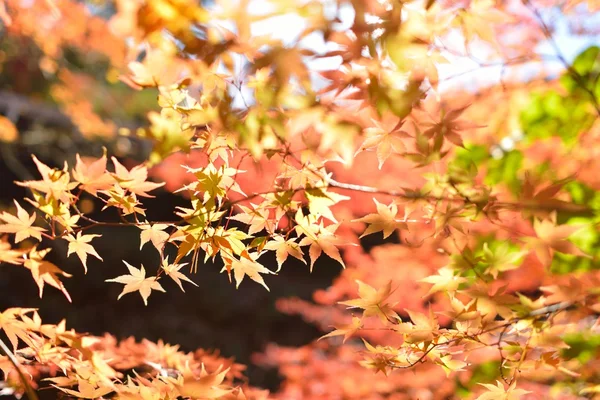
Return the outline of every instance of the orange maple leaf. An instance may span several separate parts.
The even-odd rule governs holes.
[[[107,165],[106,148],[102,157],[94,161],[89,164],[85,164],[78,153],[76,156],[76,165],[72,172],[73,179],[80,183],[80,188],[96,197],[97,191],[110,189],[114,183],[114,179],[106,170]]]

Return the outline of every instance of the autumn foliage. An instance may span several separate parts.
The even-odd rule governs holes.
[[[123,296],[136,296],[145,305],[174,291],[193,291],[206,263],[215,266],[232,285],[261,285],[267,290],[279,284],[277,275],[293,262],[304,264],[308,275],[325,260],[340,272],[329,288],[315,292],[311,301],[287,296],[278,300],[278,311],[299,316],[322,331],[320,339],[299,348],[270,344],[253,358],[255,364],[277,368],[283,380],[278,390],[262,390],[246,379],[243,366],[211,349],[186,353],[174,345],[79,333],[69,328],[69,320],[54,324],[43,322],[37,309],[12,307],[0,313],[2,393],[34,399],[49,391],[59,397],[97,399],[569,399],[600,398],[600,176],[600,47],[582,47],[578,54],[564,54],[565,41],[598,34],[598,1],[503,0],[417,1],[369,0],[218,0],[205,4],[190,0],[123,0],[107,1],[43,0],[0,0],[0,63],[3,94],[19,95],[19,104],[7,97],[0,123],[0,144],[5,165],[19,169],[9,153],[27,142],[20,115],[31,100],[33,114],[73,128],[65,143],[92,143],[101,151],[68,152],[54,165],[38,153],[31,156],[37,171],[15,182],[29,194],[0,207],[0,262],[3,268],[27,269],[41,297],[56,289],[69,300],[69,274],[47,257],[51,251],[77,258],[85,275],[91,259],[103,261],[100,227],[133,228],[139,233],[139,251],[153,251],[161,260],[155,265],[105,265],[112,273],[105,286],[120,285],[114,308]],[[179,194],[186,205],[172,209],[172,220],[152,220],[146,202],[162,190]],[[55,118],[41,105],[54,104],[60,111]],[[35,71],[22,80],[23,64]]]

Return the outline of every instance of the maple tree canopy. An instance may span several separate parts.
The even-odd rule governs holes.
[[[120,294],[104,307],[117,309],[123,296],[148,304],[167,300],[172,291],[194,291],[207,267],[218,269],[234,288],[258,284],[266,290],[289,284],[278,275],[300,265],[307,275],[319,268],[335,269],[337,276],[328,288],[314,292],[311,301],[286,296],[276,302],[281,313],[298,314],[323,332],[319,339],[297,348],[269,344],[253,357],[253,363],[277,368],[283,380],[277,390],[262,390],[244,375],[244,366],[206,349],[188,353],[166,343],[83,334],[68,328],[68,318],[54,325],[43,321],[37,309],[16,305],[0,312],[2,395],[97,399],[582,399],[600,397],[600,49],[585,39],[599,37],[598,0],[218,0],[208,3],[191,0],[0,0],[0,144],[2,167],[19,177],[12,187],[26,190],[27,196],[0,204],[0,265],[29,272],[32,279],[18,284],[33,286],[43,300],[53,290],[79,306],[69,279],[100,266],[112,276],[103,286]],[[110,255],[100,250],[101,226],[134,230],[140,242],[126,252],[152,252],[160,262],[142,265],[125,256],[120,264],[103,262]],[[181,200],[169,219],[154,219],[149,204],[161,192],[175,193]],[[80,270],[67,269],[51,256],[56,253],[79,260]],[[26,163],[15,153],[33,152]]]

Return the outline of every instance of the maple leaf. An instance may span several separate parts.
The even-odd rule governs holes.
[[[8,338],[15,350],[17,349],[19,338],[21,340],[30,346],[34,346],[32,334],[25,323],[22,318],[28,313],[36,313],[35,309],[31,308],[9,308],[0,314],[0,329],[2,329]]]
[[[106,191],[106,194],[111,197],[106,201],[106,204],[103,210],[111,206],[113,206],[121,210],[125,216],[130,214],[137,213],[145,216],[145,211],[140,207],[140,204],[136,197],[135,193],[127,193],[125,189],[118,185],[116,185],[110,190]]]
[[[455,320],[457,324],[464,321],[468,322],[480,317],[480,313],[477,309],[477,299],[474,299],[465,304],[457,298],[456,298],[454,293],[450,293],[449,295],[452,312],[444,313],[443,314],[448,316],[454,320]]]
[[[403,120],[396,120],[397,117],[393,116],[391,121],[389,117],[380,122],[374,119],[371,120],[374,126],[363,130],[367,137],[360,146],[358,152],[375,148],[379,165],[379,169],[381,169],[386,160],[394,153],[402,153],[407,150],[402,139],[410,137],[406,132],[400,130],[404,122]]]
[[[415,114],[423,121],[419,124],[424,128],[423,136],[429,139],[433,138],[438,140],[442,138],[449,141],[455,145],[460,147],[464,147],[462,138],[458,133],[462,131],[480,127],[472,122],[464,120],[460,120],[461,115],[469,106],[465,106],[450,110],[446,110],[440,106],[440,104],[433,100],[424,103],[424,110],[417,110]],[[435,118],[437,113],[440,118]]]
[[[100,385],[94,385],[87,380],[83,379],[78,379],[77,386],[78,384],[78,390],[74,390],[61,387],[56,385],[51,385],[54,387],[68,394],[77,398],[90,399],[96,399],[101,397],[115,390],[113,388]]]
[[[567,303],[576,301],[576,299],[584,298],[587,293],[587,291],[580,280],[572,276],[568,278],[568,282],[562,282],[556,285],[549,285],[541,286],[540,290],[547,294],[545,300],[547,304]]]
[[[87,255],[89,254],[93,256],[102,261],[103,260],[92,245],[89,244],[91,240],[97,237],[101,237],[102,236],[97,234],[83,235],[81,231],[77,232],[76,237],[70,234],[64,238],[69,242],[67,257],[74,253],[79,257],[84,267],[85,273],[87,273]]]
[[[198,399],[205,399],[209,400],[222,398],[232,392],[233,390],[223,385],[226,376],[229,371],[229,368],[223,369],[221,367],[213,373],[208,373],[205,368],[203,363],[200,375],[198,378],[191,375],[186,376],[182,376],[179,380],[175,381],[175,385],[178,391],[180,396]]]
[[[233,191],[245,196],[245,195],[235,178],[239,174],[245,172],[240,170],[223,165],[217,168],[211,163],[205,167],[199,168],[192,168],[184,166],[188,172],[193,174],[197,179],[197,181],[185,186],[181,190],[189,190],[202,194],[205,203],[210,199],[221,199],[225,197],[228,191]]]
[[[527,238],[528,247],[533,250],[542,264],[546,267],[551,266],[553,255],[555,251],[562,253],[585,257],[590,257],[571,242],[566,239],[582,227],[581,226],[569,225],[565,224],[561,225],[556,225],[555,216],[548,220],[542,220],[534,219],[533,227],[537,237],[531,237]]]
[[[339,336],[343,335],[344,337],[342,343],[345,343],[347,339],[354,335],[358,331],[362,328],[363,324],[362,319],[357,317],[353,317],[351,323],[342,327],[338,328],[335,330],[323,336],[318,339],[319,340],[330,337]]]
[[[114,282],[124,284],[125,286],[118,298],[119,299],[126,294],[138,291],[143,299],[145,305],[147,305],[147,300],[153,290],[164,292],[165,291],[160,284],[157,277],[150,277],[146,278],[146,272],[143,265],[138,269],[129,264],[125,261],[123,261],[129,270],[130,275],[124,275],[111,279],[105,281],[108,282]]]
[[[277,273],[281,268],[283,263],[287,260],[289,254],[290,255],[297,259],[306,264],[306,262],[303,257],[303,253],[299,244],[295,242],[295,239],[286,239],[283,237],[278,235],[273,237],[271,241],[267,242],[264,247],[265,250],[274,250],[276,253],[276,257],[278,265]]]
[[[16,200],[14,200],[17,209],[17,213],[16,217],[5,211],[0,215],[0,219],[5,223],[0,225],[0,233],[15,233],[15,242],[17,243],[31,236],[41,242],[41,233],[46,231],[44,228],[32,226],[36,219],[36,214],[34,211],[31,216],[24,210]]]
[[[442,291],[452,292],[456,291],[461,283],[467,282],[467,279],[463,277],[457,276],[452,268],[447,267],[443,267],[438,270],[438,275],[429,276],[420,280],[422,282],[429,283],[433,285],[427,294],[427,296],[437,292]]]
[[[273,232],[274,228],[274,221],[269,218],[269,210],[261,209],[251,203],[252,208],[246,207],[240,204],[239,206],[242,212],[228,218],[249,225],[248,234],[252,235],[265,229],[269,232]]]
[[[361,238],[370,234],[382,231],[384,239],[388,238],[396,229],[401,228],[407,229],[406,223],[395,219],[398,209],[396,204],[393,200],[388,207],[374,199],[377,209],[377,213],[373,213],[352,221],[353,222],[363,222],[368,224],[367,228],[360,237]]]
[[[137,226],[143,231],[140,234],[140,251],[146,243],[151,242],[156,249],[162,254],[163,249],[166,242],[169,238],[169,233],[163,231],[170,226],[167,224],[145,224]]]
[[[513,251],[512,252],[507,242],[502,243],[494,249],[490,249],[487,242],[483,244],[483,255],[480,260],[486,264],[485,274],[491,274],[496,280],[498,273],[516,269],[519,268],[519,262],[526,252],[522,251]]]
[[[39,296],[42,297],[43,293],[44,285],[47,284],[60,290],[71,303],[71,298],[63,284],[60,280],[58,276],[71,277],[71,275],[63,271],[51,262],[44,260],[44,258],[52,249],[44,249],[37,252],[37,246],[34,246],[25,257],[24,266],[30,270],[34,280],[39,288]]]
[[[322,216],[334,222],[338,222],[329,208],[341,201],[348,200],[351,198],[334,192],[329,192],[323,188],[312,188],[305,190],[305,195],[308,200],[308,206],[311,214],[317,216]]]
[[[360,364],[370,369],[375,369],[377,373],[380,371],[387,376],[388,370],[395,367],[406,368],[413,366],[419,361],[420,357],[419,355],[409,349],[403,348],[397,348],[390,346],[372,345],[363,339],[365,346],[368,351],[368,359],[366,360],[360,361]]]
[[[569,176],[563,179],[561,179],[541,188],[538,187],[537,183],[529,172],[525,172],[521,195],[521,201],[532,206],[526,207],[521,210],[524,218],[528,218],[532,216],[541,219],[553,219],[553,211],[550,209],[563,207],[566,209],[571,208],[575,211],[577,205],[555,198],[566,184],[573,181],[573,176]]]
[[[70,182],[70,177],[67,170],[67,166],[66,161],[62,170],[51,168],[41,162],[33,155],[32,157],[43,180],[34,181],[16,182],[21,186],[28,187],[39,192],[46,193],[46,198],[53,198],[59,200],[64,203],[68,203],[73,196],[70,192],[74,188],[79,184],[76,182]]]
[[[142,165],[134,166],[131,170],[127,170],[115,157],[111,157],[112,160],[115,167],[115,171],[112,175],[122,188],[127,190],[139,196],[152,198],[153,196],[148,194],[147,192],[158,188],[166,184],[165,182],[157,183],[147,182],[148,172],[146,167]]]
[[[392,282],[390,281],[383,287],[378,290],[357,279],[359,299],[350,300],[338,303],[341,304],[346,305],[350,308],[358,308],[363,309],[363,317],[375,316],[379,317],[382,322],[386,323],[392,320],[399,320],[398,315],[392,310],[396,303],[391,304],[385,302],[393,292],[391,289]]]
[[[199,286],[179,270],[186,265],[186,263],[180,264],[170,264],[167,258],[162,261],[161,267],[164,271],[166,275],[170,277],[180,288],[184,292],[185,292],[182,285],[182,280],[190,283],[197,287]]]
[[[439,358],[439,359],[436,363],[442,367],[448,378],[451,372],[455,372],[464,371],[464,367],[468,365],[466,362],[457,359],[453,359],[451,355],[447,355]]]
[[[431,309],[430,308],[429,315],[414,311],[406,310],[410,317],[412,323],[401,323],[393,327],[395,330],[405,335],[405,341],[409,343],[414,343],[429,342],[433,340],[434,334],[439,328],[439,325]]]
[[[157,87],[160,83],[160,79],[158,78],[158,74],[156,74],[145,64],[136,61],[132,61],[127,65],[132,75],[120,77],[123,81],[131,86],[136,89],[140,88],[149,87]],[[161,65],[157,63],[152,65]]]
[[[389,346],[373,346],[364,339],[363,340],[366,348],[370,354],[368,359],[360,362],[360,364],[369,369],[374,369],[376,373],[381,371],[383,374],[387,376],[388,370],[393,366],[394,366],[399,355],[399,351]]]
[[[104,149],[104,153],[102,157],[94,161],[89,164],[85,164],[82,160],[79,154],[76,154],[76,165],[72,172],[73,179],[80,183],[80,188],[93,195],[93,196],[97,196],[97,191],[110,189],[114,183],[114,178],[106,171],[107,164],[106,149]]]
[[[506,389],[502,382],[498,381],[497,380],[496,385],[490,384],[486,384],[480,383],[480,385],[485,387],[489,391],[479,396],[476,400],[518,400],[522,396],[532,392],[521,389],[516,389],[516,381],[513,381]]]
[[[238,289],[245,276],[247,276],[254,281],[262,285],[268,291],[270,291],[263,278],[260,274],[274,274],[273,272],[256,261],[257,255],[249,254],[250,258],[242,257],[239,259],[232,259],[229,268],[225,267],[220,272],[233,270],[236,283],[236,287]]]
[[[306,235],[299,243],[300,246],[310,245],[309,250],[309,255],[311,260],[310,269],[311,272],[316,261],[323,252],[333,259],[339,262],[345,269],[345,265],[338,249],[336,246],[345,244],[334,234],[340,223],[334,224],[324,227],[322,223],[318,224],[314,222],[315,216],[304,217],[300,209],[296,212],[295,220],[297,224],[295,228],[298,235],[302,234]]]
[[[23,263],[23,254],[27,252],[26,250],[22,250],[12,249],[12,248],[6,236],[2,236],[0,239],[0,263],[4,263],[3,262],[11,264],[18,265]]]
[[[459,13],[457,18],[460,22],[460,26],[463,30],[465,37],[468,41],[472,41],[475,36],[493,45],[497,44],[493,28],[496,23],[510,22],[510,15],[500,12],[496,7],[494,0],[479,0],[477,1],[472,1],[468,10],[466,9]]]

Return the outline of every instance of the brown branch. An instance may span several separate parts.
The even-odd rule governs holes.
[[[16,370],[28,396],[29,400],[38,400],[38,397],[34,390],[24,375],[20,367],[20,365],[14,354],[12,352],[4,342],[4,341],[0,339],[0,348],[7,357]]]
[[[523,209],[545,210],[550,211],[579,212],[593,212],[594,210],[586,206],[569,203],[563,204],[547,204],[536,202],[497,202],[493,201],[487,202],[480,202],[474,201],[466,197],[447,197],[412,194],[399,191],[392,191],[384,190],[368,186],[340,182],[328,177],[327,182],[329,186],[345,190],[367,193],[384,195],[412,200],[420,200],[442,201],[468,203],[482,206],[486,204],[493,204],[510,209],[518,210]]]

